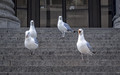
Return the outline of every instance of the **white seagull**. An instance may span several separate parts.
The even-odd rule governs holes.
[[[77,48],[80,52],[81,53],[82,59],[83,61],[83,54],[92,55],[93,54],[90,50],[91,48],[92,50],[92,48],[89,43],[85,40],[84,36],[83,29],[79,29],[78,31],[78,35]]]
[[[63,22],[62,17],[63,16],[59,16],[57,26],[60,31],[61,31],[62,35],[62,37],[65,37],[65,33],[68,32],[75,32],[67,23]]]
[[[30,23],[30,29],[29,30],[31,37],[36,38],[37,38],[37,34],[34,24],[34,20],[31,20]]]
[[[25,39],[24,44],[27,49],[32,50],[36,50],[34,49],[38,48],[38,42],[36,38],[31,37],[30,33],[31,32],[27,31],[25,33]]]

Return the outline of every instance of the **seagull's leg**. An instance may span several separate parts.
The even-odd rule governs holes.
[[[59,39],[63,39],[65,37],[65,33],[63,31],[62,33],[62,37]]]
[[[32,56],[33,55],[36,53],[34,51],[30,50]]]
[[[85,60],[83,58],[83,54],[81,53],[82,60]]]
[[[65,37],[65,32],[63,32],[62,35],[62,37]]]

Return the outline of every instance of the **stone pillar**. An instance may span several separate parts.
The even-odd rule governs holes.
[[[113,27],[116,28],[120,28],[120,0],[116,0],[116,14],[113,18]]]
[[[15,16],[15,12],[13,8],[14,8],[14,4],[12,0],[0,0],[0,28],[20,28],[20,20]]]

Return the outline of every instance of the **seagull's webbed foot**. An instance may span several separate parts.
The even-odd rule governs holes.
[[[64,39],[66,37],[60,37],[60,39]]]

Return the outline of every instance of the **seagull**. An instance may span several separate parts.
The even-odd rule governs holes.
[[[75,8],[75,6],[71,6],[70,5],[69,10],[74,10]]]
[[[29,31],[26,31],[25,34],[25,39],[24,44],[27,49],[32,50],[36,50],[34,49],[38,48],[38,42],[36,38],[31,37],[31,35]]]
[[[31,20],[30,23],[30,29],[29,30],[31,37],[36,38],[37,38],[37,34],[34,24],[34,20]]]
[[[82,61],[83,59],[83,54],[89,55],[93,55],[93,52],[91,52],[92,47],[90,45],[85,39],[84,36],[83,29],[79,29],[78,31],[78,35],[77,48],[80,52],[82,57]]]
[[[62,16],[59,16],[58,18],[58,22],[57,26],[60,31],[61,31],[62,35],[62,37],[65,37],[65,33],[68,32],[74,32],[75,34],[75,31],[68,25],[70,24],[68,24],[64,22],[63,23]]]

